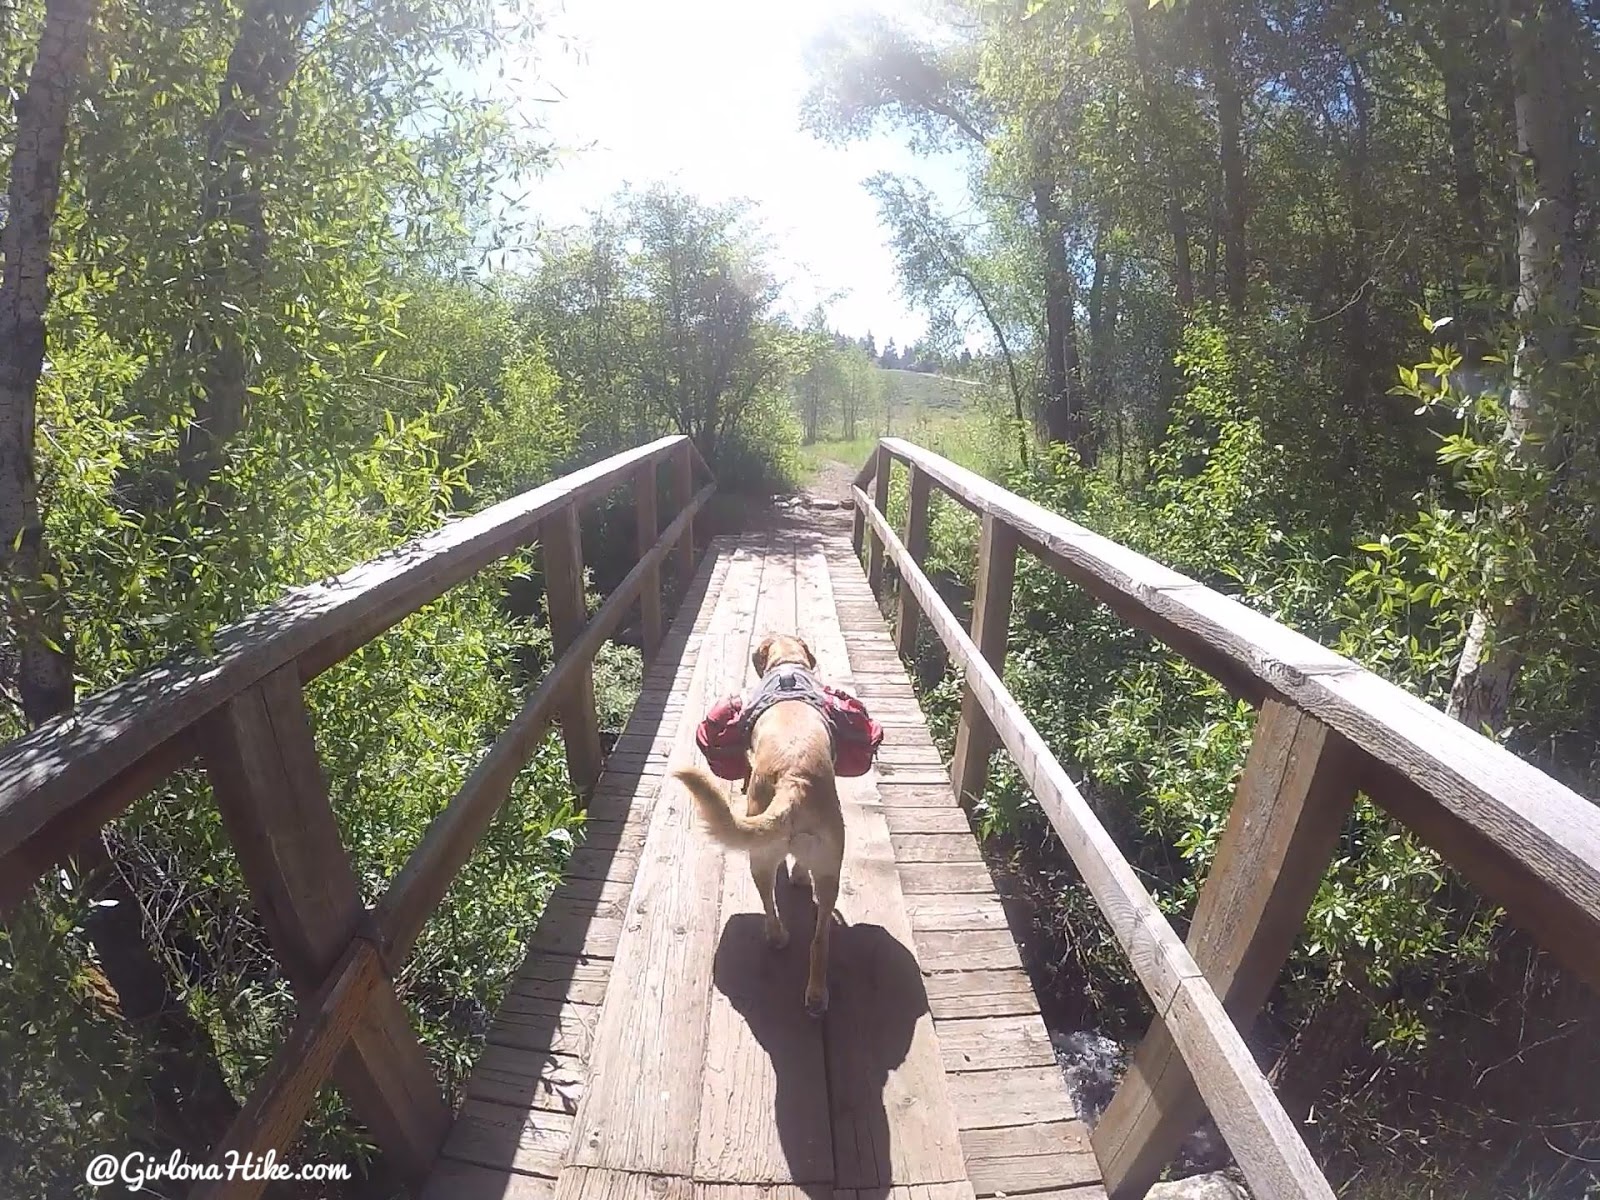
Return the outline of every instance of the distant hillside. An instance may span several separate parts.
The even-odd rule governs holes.
[[[943,375],[928,374],[898,369],[877,368],[885,382],[889,400],[896,405],[927,409],[968,409],[979,399],[980,385],[974,382]]]

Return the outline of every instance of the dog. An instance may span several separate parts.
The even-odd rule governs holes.
[[[790,855],[796,863],[790,879],[798,883],[808,875],[817,912],[811,943],[804,1008],[814,1017],[822,1016],[828,1005],[827,967],[829,931],[838,895],[844,850],[844,825],[835,778],[830,728],[821,711],[806,700],[779,700],[759,713],[749,734],[746,813],[737,814],[712,778],[698,767],[675,771],[676,778],[688,789],[712,835],[725,845],[748,850],[751,872],[764,908],[766,941],[774,949],[782,949],[790,939],[775,902],[776,871]],[[798,636],[770,634],[762,638],[751,656],[756,672],[763,677],[787,664],[813,671],[817,662],[808,644]]]

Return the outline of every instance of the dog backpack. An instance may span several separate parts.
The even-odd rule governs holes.
[[[820,684],[817,706],[828,723],[832,740],[836,775],[845,777],[861,776],[871,769],[884,735],[882,727],[873,719],[857,697]],[[696,729],[696,743],[713,773],[721,779],[744,781],[748,774],[749,713],[759,716],[764,707],[748,706],[739,695],[730,695],[717,702]]]
[[[860,700],[853,696],[824,685],[827,708],[825,714],[832,730],[836,775],[846,777],[860,776],[870,770],[884,735],[882,727],[874,721]]]
[[[696,733],[696,742],[713,773],[720,778],[737,781],[744,780],[748,773],[748,732],[743,717],[743,702],[740,696],[730,695],[715,704],[700,724]]]

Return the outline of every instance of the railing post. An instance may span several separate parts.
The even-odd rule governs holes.
[[[557,660],[579,637],[587,621],[579,512],[575,503],[545,519],[541,526],[547,598],[553,645],[553,657]],[[587,792],[600,778],[604,757],[599,735],[592,665],[586,664],[559,710],[570,779],[580,793]]]
[[[924,470],[914,463],[909,466],[909,483],[905,546],[911,558],[919,567],[923,567],[927,550],[930,509],[931,480]],[[897,651],[903,659],[915,654],[920,610],[909,589],[902,585],[898,592],[895,636]]]
[[[1298,935],[1338,840],[1356,791],[1357,765],[1350,745],[1319,721],[1270,697],[1260,710],[1246,763],[1212,867],[1199,896],[1186,945],[1235,1023],[1245,1030],[1267,997]],[[1143,1196],[1203,1114],[1204,1105],[1168,1031],[1158,1017],[1140,1045],[1125,1078],[1091,1137],[1109,1196],[1124,1200]]]
[[[688,506],[694,494],[693,477],[693,445],[687,438],[674,453],[672,460],[672,496],[675,509],[678,513]],[[695,564],[694,529],[692,524],[685,532],[677,550],[681,567],[682,578],[687,581],[693,576]]]
[[[991,512],[983,513],[977,557],[977,577],[970,635],[980,652],[1001,677],[1007,645],[1018,542],[1015,530]],[[998,737],[970,686],[964,686],[961,711],[951,766],[952,787],[960,804],[967,807],[981,796],[987,780],[989,758],[998,743]]]
[[[641,466],[636,473],[633,484],[635,502],[637,555],[642,559],[653,547],[659,532],[657,505],[657,467],[652,461]],[[659,568],[652,567],[647,572],[640,595],[640,610],[644,659],[647,664],[654,659],[662,637],[661,589]]]
[[[295,665],[292,661],[236,697],[205,720],[198,730],[202,755],[225,827],[273,948],[304,1007],[318,992],[355,937],[365,917],[360,892],[332,812]],[[419,1174],[431,1166],[451,1117],[407,1016],[387,978],[373,993],[334,1069],[334,1080],[382,1148],[408,1173]]]
[[[886,447],[880,443],[876,452],[876,464],[873,485],[873,503],[878,510],[887,517],[893,459]],[[884,561],[884,547],[881,540],[873,532],[869,537],[869,558],[868,577],[869,585],[876,596],[881,586]]]
[[[855,556],[859,562],[864,547],[867,525],[865,514],[855,502],[852,492],[852,543]],[[876,453],[872,453],[853,480],[853,487],[865,490],[876,469],[877,461]]]

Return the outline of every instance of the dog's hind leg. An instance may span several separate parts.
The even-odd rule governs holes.
[[[788,943],[788,932],[784,925],[776,903],[775,891],[776,875],[786,856],[784,848],[771,849],[763,847],[751,847],[749,858],[752,877],[761,899],[766,920],[765,924],[766,940],[772,949],[782,949]]]
[[[812,1017],[821,1017],[827,1009],[829,998],[827,980],[829,935],[840,882],[838,874],[821,875],[813,869],[811,878],[816,909],[816,923],[810,947],[809,971],[805,997],[805,1008]]]

